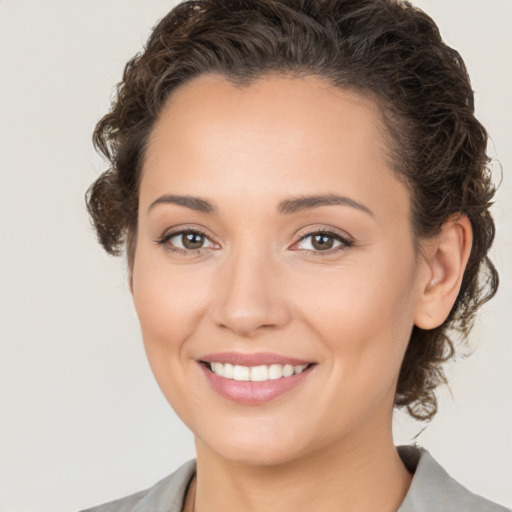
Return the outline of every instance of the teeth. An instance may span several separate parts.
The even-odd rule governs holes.
[[[277,379],[282,378],[283,374],[283,368],[280,364],[274,364],[269,366],[269,379],[273,380]]]
[[[302,373],[306,369],[308,365],[302,365],[294,366],[289,364],[285,365],[274,364],[270,365],[263,365],[251,367],[237,365],[233,365],[229,363],[211,362],[210,365],[212,372],[222,377],[239,381],[246,381],[261,382],[269,380],[274,380],[288,377]]]
[[[224,367],[224,372],[223,377],[230,379],[233,379],[233,372],[234,368],[232,364],[228,363],[227,363],[223,365]],[[219,364],[223,364],[221,363],[216,363]]]
[[[301,373],[306,369],[307,365],[302,365],[300,366],[296,366],[294,367],[296,375]]]
[[[217,374],[221,376],[224,376],[224,366],[222,363],[216,362],[212,362],[211,365],[212,371]]]
[[[250,379],[250,368],[245,366],[243,366],[235,365],[233,369],[233,380],[242,381],[249,381]]]
[[[294,367],[291,365],[285,365],[283,368],[282,375],[283,373],[283,377],[288,377],[293,375],[294,373]]]
[[[256,382],[264,381],[268,380],[269,376],[269,369],[267,366],[263,365],[261,366],[251,367],[250,372],[250,380]]]

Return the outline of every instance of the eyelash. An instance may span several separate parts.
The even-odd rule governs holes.
[[[307,255],[318,256],[329,255],[346,250],[354,245],[354,241],[333,231],[322,229],[301,234],[299,240],[293,245],[296,245],[305,240],[316,235],[321,235],[329,237],[341,243],[333,248],[325,250],[319,250],[303,249],[302,251]],[[203,232],[193,229],[180,229],[182,230],[173,231],[164,235],[155,241],[159,246],[163,246],[168,251],[186,256],[193,256],[200,255],[209,248],[203,247],[195,249],[184,249],[177,247],[168,245],[168,242],[173,238],[180,235],[189,234],[198,235],[213,243],[209,237]]]
[[[181,230],[172,231],[164,235],[160,238],[156,240],[156,243],[161,246],[164,246],[165,250],[182,255],[187,256],[194,256],[202,254],[207,248],[203,247],[196,249],[184,249],[177,247],[168,245],[169,240],[175,237],[180,235],[189,234],[198,235],[203,237],[211,242],[210,238],[204,233],[198,230],[192,229],[179,229]]]
[[[333,248],[325,250],[319,250],[303,249],[304,253],[309,256],[324,256],[330,255],[347,250],[354,245],[354,241],[348,237],[333,231],[324,229],[313,231],[301,234],[299,240],[293,245],[296,245],[305,240],[316,235],[321,235],[326,236],[340,242],[340,244]]]

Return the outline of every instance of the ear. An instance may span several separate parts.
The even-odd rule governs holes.
[[[458,214],[449,218],[443,225],[440,233],[432,239],[427,241],[422,249],[422,255],[424,259],[425,269],[420,282],[420,294],[415,313],[414,323],[419,328],[428,330],[439,326],[445,321],[451,310],[459,292],[465,270],[472,246],[472,229],[471,224],[467,216],[462,214]]]

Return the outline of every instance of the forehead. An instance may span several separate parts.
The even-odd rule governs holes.
[[[378,106],[375,102],[355,92],[335,87],[320,78],[310,76],[302,77],[266,76],[240,88],[222,76],[209,74],[197,77],[173,91],[152,131],[145,157],[141,186],[141,202],[161,193],[189,193],[193,183],[195,196],[217,194],[219,199],[252,198],[262,200],[272,197],[311,194],[342,193],[358,200],[373,201],[384,193],[392,200],[395,193],[403,195],[391,166]]]
[[[187,135],[186,129],[200,130],[208,124],[209,135],[215,132],[221,135],[226,128],[236,129],[235,123],[253,136],[263,132],[280,135],[279,129],[284,127],[288,135],[287,140],[293,137],[312,138],[321,134],[328,140],[333,137],[362,135],[362,127],[373,139],[373,146],[382,145],[385,150],[384,131],[377,102],[357,92],[336,87],[320,77],[307,75],[302,77],[268,74],[252,81],[247,86],[235,83],[218,74],[206,73],[189,80],[171,92],[152,131],[151,141],[157,141],[163,130],[168,132],[173,118],[179,121],[181,134]]]

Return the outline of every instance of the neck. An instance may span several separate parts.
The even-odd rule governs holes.
[[[358,429],[357,436],[351,436],[350,442],[346,440],[289,462],[268,466],[254,466],[226,461],[197,440],[197,486],[195,490],[195,512],[224,512],[308,512],[312,510],[324,512],[347,510],[354,512],[367,512],[377,510],[384,512],[396,512],[404,498],[412,478],[403,465],[393,444],[390,425],[388,432],[371,433]]]

